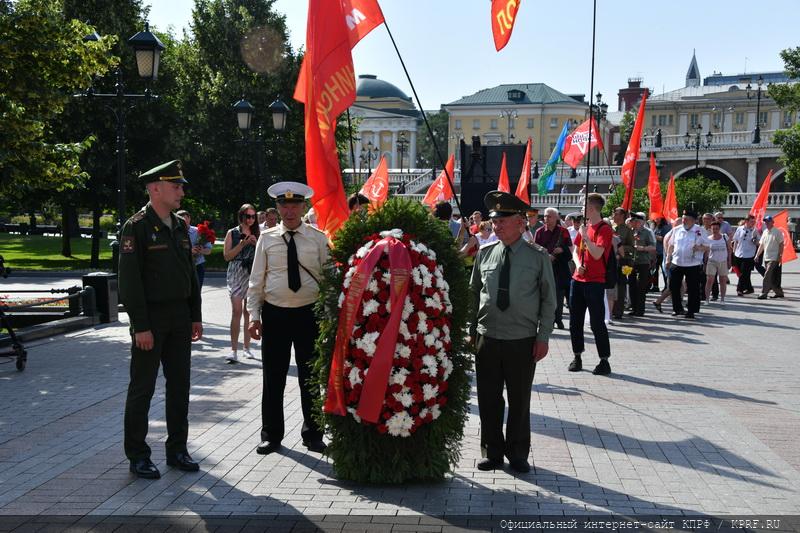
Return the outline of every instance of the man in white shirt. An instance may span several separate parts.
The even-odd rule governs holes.
[[[780,275],[779,271],[782,261],[782,255],[784,244],[784,236],[782,231],[774,226],[774,218],[768,215],[763,218],[765,228],[761,237],[759,246],[755,258],[756,262],[763,256],[765,268],[765,272],[763,280],[762,291],[757,299],[766,299],[771,289],[775,294],[770,298],[784,298],[784,293],[780,281]]]
[[[275,199],[282,222],[262,233],[258,240],[249,283],[247,307],[251,317],[249,329],[252,338],[257,340],[264,336],[268,342],[262,342],[263,384],[261,442],[255,451],[264,456],[279,450],[284,436],[284,418],[283,414],[284,392],[292,349],[294,345],[304,422],[301,431],[303,443],[310,451],[322,453],[326,447],[322,440],[322,433],[312,414],[314,396],[310,382],[315,354],[314,346],[318,333],[318,324],[313,308],[318,296],[323,266],[329,259],[328,241],[323,233],[302,221],[306,200],[312,196],[313,190],[304,184],[295,182],[279,182],[268,188],[268,194]]]
[[[738,296],[742,296],[746,294],[750,294],[754,292],[751,280],[751,274],[754,267],[754,260],[761,234],[755,226],[755,217],[749,214],[744,224],[738,227],[732,240],[733,244],[734,265],[739,269],[738,275],[737,292]]]
[[[670,287],[672,295],[673,316],[685,315],[686,319],[696,319],[695,315],[700,309],[700,283],[702,279],[702,269],[704,253],[709,249],[707,242],[708,234],[704,229],[696,224],[697,213],[691,210],[683,210],[683,224],[673,229],[667,253],[667,267],[672,269],[670,277]],[[686,312],[684,312],[681,296],[681,287],[684,277],[686,278],[688,303]]]

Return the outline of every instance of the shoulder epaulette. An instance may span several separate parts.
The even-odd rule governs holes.
[[[496,245],[502,241],[496,240],[498,241],[493,241],[479,246],[479,249],[483,249],[491,247]]]
[[[129,220],[133,223],[141,222],[139,221],[143,220],[146,214],[146,210],[145,209],[141,209],[141,210],[134,214]]]
[[[548,253],[546,249],[540,245],[532,242],[525,241],[526,244],[531,248],[546,255],[548,255]]]

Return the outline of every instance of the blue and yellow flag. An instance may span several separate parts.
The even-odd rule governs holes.
[[[565,121],[562,131],[554,147],[552,154],[544,167],[537,183],[537,191],[539,196],[544,196],[549,191],[553,190],[555,186],[555,176],[557,164],[559,163],[569,128],[569,121]]]

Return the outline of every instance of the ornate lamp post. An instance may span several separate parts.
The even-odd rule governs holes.
[[[258,196],[260,209],[265,209],[267,204],[267,187],[264,181],[264,167],[263,155],[265,143],[263,137],[262,126],[258,126],[256,134],[251,138],[250,133],[253,126],[253,119],[256,109],[243,97],[232,106],[237,120],[237,125],[243,137],[238,142],[253,147],[256,155],[256,169],[259,192]],[[280,133],[285,130],[289,107],[278,98],[268,108],[272,116],[273,130]]]
[[[158,98],[147,89],[142,94],[126,93],[123,81],[121,68],[117,67],[116,73],[115,93],[97,93],[92,86],[74,97],[96,98],[113,101],[105,107],[110,110],[116,119],[117,191],[117,236],[119,236],[123,225],[126,219],[126,198],[125,121],[127,113],[140,101]],[[149,25],[145,24],[144,31],[137,33],[128,40],[128,45],[134,49],[139,77],[148,80],[156,80],[160,61],[160,54],[165,48],[159,39],[149,31]],[[119,254],[119,238],[112,245],[112,270],[117,273]],[[82,39],[87,42],[98,41],[101,37],[94,31]]]
[[[699,150],[701,146],[707,149],[710,147],[713,136],[712,132],[710,131],[705,135],[706,143],[702,144],[701,137],[702,125],[697,123],[694,127],[695,135],[693,136],[687,131],[684,137],[685,145],[686,149],[695,148],[696,153],[695,162],[695,177],[699,176]]]
[[[403,165],[404,155],[407,147],[409,143],[405,138],[405,132],[401,132],[398,140],[396,143],[397,148],[399,151],[399,161],[400,165],[399,166],[401,174],[403,170]]]
[[[371,175],[372,171],[372,162],[377,160],[378,156],[378,149],[373,145],[372,141],[369,141],[366,146],[366,149],[362,149],[360,156],[360,158],[362,165],[366,165],[368,169],[368,175]]]
[[[518,113],[516,109],[502,109],[499,114],[500,118],[507,118],[507,132],[506,143],[509,144],[513,143],[514,138],[511,132],[513,121],[518,117]]]
[[[760,144],[760,125],[761,121],[760,112],[760,105],[762,86],[764,82],[763,78],[760,74],[757,80],[757,90],[754,96],[750,82],[746,85],[747,96],[748,100],[754,97],[757,99],[756,123],[755,127],[752,144]]]

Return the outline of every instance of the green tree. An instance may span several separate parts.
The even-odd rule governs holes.
[[[448,148],[448,136],[449,114],[443,109],[437,112],[427,112],[427,118],[436,138],[436,143],[439,149],[439,153],[435,154],[434,146],[427,128],[423,122],[420,123],[417,135],[417,155],[421,166],[428,167],[433,163],[436,168],[441,168],[442,161],[446,162],[449,156],[447,152]],[[417,164],[412,161],[412,165]]]
[[[686,178],[676,178],[675,183],[676,197],[679,210],[691,207],[699,213],[714,212],[720,210],[726,201],[730,191],[718,182],[701,176]],[[632,207],[631,211],[649,213],[650,203],[646,187],[635,189]],[[614,209],[621,205],[624,195],[624,187],[620,185],[615,190],[613,194],[607,197],[602,216],[609,216]],[[668,182],[663,180],[660,185],[663,197],[666,193]]]
[[[796,122],[791,128],[779,130],[774,135],[773,142],[782,148],[783,154],[778,160],[786,166],[785,182],[800,182],[800,123]],[[794,113],[800,113],[800,83],[793,84],[771,84],[768,90],[769,94],[783,110]],[[783,50],[780,55],[783,60],[788,77],[794,80],[800,80],[800,47]]]
[[[60,0],[20,0],[13,3],[6,1],[0,4],[0,67],[0,194],[23,200],[35,189],[65,190],[76,187],[86,176],[79,164],[79,156],[93,141],[88,137],[72,142],[63,142],[52,137],[52,120],[62,112],[70,94],[90,84],[92,75],[105,72],[113,65],[114,59],[109,52],[115,40],[108,39],[87,43],[81,39],[91,30],[85,23],[65,18]]]
[[[304,154],[303,107],[291,99],[301,59],[292,52],[288,42],[285,18],[273,10],[273,0],[195,0],[190,33],[185,35],[175,48],[176,88],[167,98],[173,109],[179,110],[176,126],[171,130],[168,146],[185,161],[185,172],[191,183],[191,195],[214,206],[233,223],[238,206],[246,202],[258,204],[268,183],[282,179],[303,180],[305,163]],[[265,142],[260,145],[238,143],[240,136],[232,107],[243,95],[256,109],[254,131],[261,125]],[[290,106],[286,132],[274,134],[268,106],[279,96]],[[258,150],[266,167],[262,185],[256,179],[258,155]],[[208,213],[196,213],[196,219]]]

